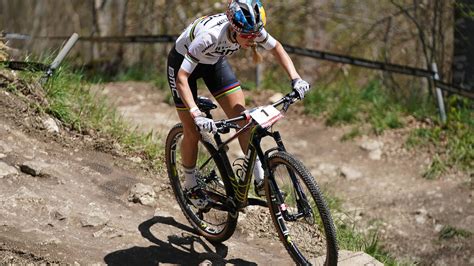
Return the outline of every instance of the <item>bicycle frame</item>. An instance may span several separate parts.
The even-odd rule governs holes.
[[[284,144],[278,131],[271,131],[267,128],[263,128],[252,120],[243,127],[226,141],[222,141],[221,135],[218,133],[214,134],[214,139],[218,147],[216,153],[211,155],[203,164],[200,169],[204,168],[211,159],[217,156],[223,162],[226,169],[229,180],[233,187],[235,199],[234,205],[239,209],[243,208],[249,205],[258,205],[267,207],[268,203],[262,200],[253,198],[248,198],[249,190],[251,183],[253,170],[257,156],[259,157],[262,164],[262,168],[265,169],[265,176],[269,176],[268,170],[268,164],[267,159],[272,151],[286,151]],[[235,174],[230,163],[230,161],[227,155],[227,145],[236,139],[247,130],[252,130],[251,133],[248,150],[244,158],[242,179],[238,178]],[[264,152],[260,146],[261,140],[266,137],[272,137],[277,146]],[[299,187],[299,185],[294,174],[290,171],[295,187]],[[240,118],[228,120],[228,122],[243,120]],[[205,114],[212,119],[212,117],[209,111]],[[276,188],[276,183],[273,182],[272,186]],[[283,200],[280,197],[280,202]]]

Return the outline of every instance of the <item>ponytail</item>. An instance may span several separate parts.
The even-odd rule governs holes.
[[[262,55],[258,52],[257,48],[257,44],[253,44],[251,48],[252,48],[253,56],[253,60],[255,64],[260,64],[263,60],[263,59]]]

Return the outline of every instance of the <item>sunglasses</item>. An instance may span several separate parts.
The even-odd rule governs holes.
[[[261,33],[239,33],[239,36],[244,39],[248,39],[249,40],[257,38],[260,34]]]

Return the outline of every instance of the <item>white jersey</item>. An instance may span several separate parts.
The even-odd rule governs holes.
[[[186,58],[180,67],[190,74],[198,64],[216,64],[221,57],[232,55],[240,49],[240,45],[232,41],[229,35],[229,30],[230,24],[225,13],[221,13],[215,15],[202,17],[196,20],[186,28],[186,29],[179,37],[176,42],[176,50]],[[265,29],[262,29],[261,34],[254,40],[265,49],[269,50],[275,47],[277,42]]]

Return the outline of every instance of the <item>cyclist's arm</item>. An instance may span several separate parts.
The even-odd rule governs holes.
[[[209,34],[202,34],[196,37],[192,43],[191,43],[185,56],[177,76],[177,89],[183,102],[187,108],[191,109],[197,106],[194,100],[191,90],[189,86],[188,79],[191,74],[197,66],[202,58],[201,58],[205,51],[212,47],[215,43],[213,37]]]
[[[270,50],[273,55],[278,61],[280,65],[284,68],[291,80],[298,79],[296,78],[301,78],[297,71],[296,70],[294,65],[291,59],[288,54],[284,49],[280,42],[277,42],[275,47],[274,48]]]
[[[192,109],[190,108],[197,107],[197,106],[195,102],[190,88],[188,83],[188,79],[191,74],[181,68],[178,72],[177,79],[177,89],[181,99],[187,108]]]

